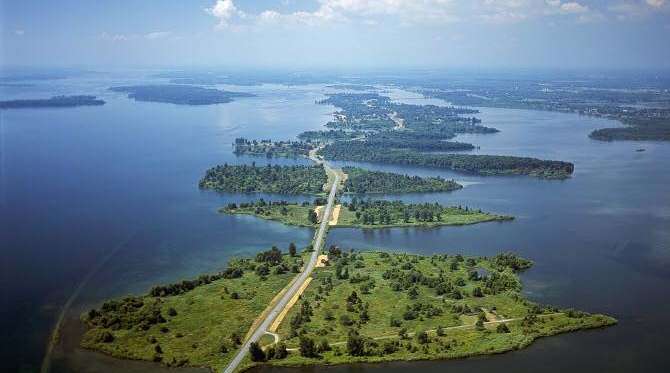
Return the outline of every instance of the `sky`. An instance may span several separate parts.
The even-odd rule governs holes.
[[[584,68],[670,69],[670,0],[283,0],[0,0],[0,65],[170,67],[192,66],[310,68],[349,67]]]

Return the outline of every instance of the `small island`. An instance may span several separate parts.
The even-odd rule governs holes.
[[[349,202],[345,202],[335,207],[333,215],[329,222],[330,226],[339,227],[381,228],[396,227],[420,227],[466,225],[483,222],[512,220],[513,216],[488,213],[459,206],[444,206],[436,203],[430,204],[410,204],[399,201],[360,199],[355,197]],[[263,219],[278,221],[288,225],[303,226],[316,226],[321,220],[323,199],[317,199],[313,205],[308,202],[299,203],[283,201],[275,202],[267,202],[262,199],[256,202],[230,203],[219,210],[228,214],[235,214],[252,215]]]
[[[268,329],[274,336],[252,343],[242,369],[261,363],[294,366],[368,362],[449,359],[479,355],[496,354],[528,347],[535,339],[561,333],[614,325],[618,320],[607,316],[569,309],[538,305],[523,298],[518,273],[530,267],[532,262],[507,253],[486,257],[438,254],[425,256],[404,253],[358,252],[331,246],[305,284]],[[109,301],[82,314],[81,319],[89,328],[81,342],[81,346],[122,358],[161,362],[169,366],[204,366],[219,372],[225,368],[249,334],[272,308],[299,271],[306,258],[291,243],[286,254],[276,247],[259,253],[253,258],[233,258],[226,269],[216,274],[154,287],[147,294]]]
[[[214,167],[206,171],[204,176],[198,184],[202,188],[228,192],[255,193],[272,193],[288,195],[311,194],[324,194],[324,186],[328,180],[323,165],[305,166],[287,166],[269,165],[260,167],[252,163],[252,165],[230,165],[226,164]]]
[[[61,108],[85,106],[100,106],[105,104],[105,100],[98,99],[94,96],[88,95],[75,95],[73,96],[56,96],[46,99],[25,99],[0,101],[0,109],[32,108]]]
[[[129,98],[137,101],[166,103],[170,103],[180,105],[207,105],[227,103],[232,102],[233,98],[244,97],[254,97],[254,94],[238,92],[232,92],[209,88],[197,87],[199,86],[170,84],[171,85],[141,85],[112,87],[108,89],[115,92],[127,93]]]

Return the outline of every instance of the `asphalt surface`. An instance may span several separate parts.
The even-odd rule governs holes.
[[[222,373],[233,373],[248,353],[250,344],[257,341],[265,334],[267,330],[287,304],[310,275],[317,263],[320,248],[328,225],[329,217],[332,211],[336,191],[340,180],[337,172],[333,172],[334,176],[334,181],[331,187],[323,217],[314,244],[314,249],[307,264],[297,280],[293,284],[253,333],[249,339],[241,346],[236,355],[231,361]]]

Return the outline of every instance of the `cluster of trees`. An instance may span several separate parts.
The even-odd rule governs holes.
[[[331,130],[326,131],[305,131],[299,134],[298,138],[305,141],[309,143],[313,141],[324,141],[343,140],[352,139],[363,135],[364,133],[360,131]]]
[[[412,203],[408,204],[399,200],[393,201],[384,200],[360,199],[353,197],[351,202],[343,204],[349,211],[354,212],[357,220],[360,224],[367,225],[393,225],[402,223],[425,222],[435,222],[446,221],[450,215],[458,215],[481,214],[481,211],[470,210],[466,207],[456,206],[444,206],[437,203],[429,204],[430,203],[418,204]]]
[[[285,359],[288,355],[288,351],[286,346],[283,342],[279,342],[273,346],[271,346],[264,351],[258,342],[252,342],[249,347],[250,357],[251,361],[258,362],[265,362],[272,359]]]
[[[366,146],[363,141],[339,141],[328,145],[317,152],[326,159],[352,161],[406,164],[416,166],[432,167],[489,174],[523,174],[549,178],[566,178],[574,171],[574,164],[567,162],[543,160],[525,157],[489,155],[451,154],[429,154],[407,149],[390,149]]]
[[[111,330],[128,330],[134,328],[141,330],[147,330],[153,325],[166,322],[161,309],[162,304],[159,298],[151,302],[145,302],[142,298],[130,296],[117,301],[110,301],[103,303],[101,307],[91,309],[82,315],[82,321],[90,326],[103,328]],[[101,341],[107,343],[114,340],[107,335],[100,335]]]
[[[510,252],[504,253],[498,253],[491,261],[496,268],[501,271],[505,269],[505,268],[509,268],[515,271],[526,269],[532,266],[532,261],[518,257],[514,254]]]
[[[419,177],[387,172],[366,170],[356,167],[343,167],[342,169],[348,176],[344,183],[344,191],[348,193],[363,194],[388,194],[411,193],[419,193],[443,191],[451,190],[461,188],[461,185],[452,180],[446,180],[439,177],[423,178]]]
[[[77,95],[73,96],[56,96],[46,99],[25,99],[0,101],[0,109],[23,108],[56,107],[66,107],[89,106],[97,106],[104,105],[105,101],[89,95]]]
[[[299,141],[273,141],[268,139],[259,141],[255,140],[248,140],[244,138],[236,138],[234,144],[234,154],[241,155],[241,154],[264,155],[268,157],[278,156],[287,157],[292,157],[307,156],[310,150],[314,149],[315,145],[308,141],[307,142]]]
[[[225,164],[208,169],[199,184],[201,188],[208,188],[222,191],[247,193],[254,192],[286,194],[316,194],[323,193],[323,185],[327,182],[327,177],[323,165],[307,166],[286,166],[270,165],[259,167],[254,164],[250,165],[231,165]]]
[[[182,294],[192,290],[199,286],[205,285],[217,280],[238,278],[242,276],[244,272],[243,266],[238,262],[230,262],[227,268],[216,274],[206,275],[202,275],[195,279],[185,280],[178,282],[162,285],[155,286],[150,289],[149,295],[153,297],[159,297],[172,296]]]

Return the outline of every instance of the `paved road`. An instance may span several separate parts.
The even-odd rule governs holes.
[[[320,248],[323,240],[333,206],[335,196],[339,180],[339,176],[337,172],[333,172],[334,180],[329,193],[327,202],[322,221],[317,234],[314,244],[314,250],[304,270],[299,277],[284,295],[277,304],[244,344],[240,348],[236,355],[223,372],[224,373],[233,373],[247,354],[251,343],[256,342],[261,338],[272,323],[309,276],[316,266]]]

